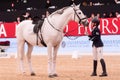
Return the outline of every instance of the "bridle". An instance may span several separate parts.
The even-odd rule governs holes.
[[[74,19],[75,21],[75,16],[76,14],[79,20],[79,23],[83,22],[81,21],[88,18],[87,17],[81,18],[79,16],[76,11],[80,9],[75,10],[73,7],[73,9],[75,14],[74,15]]]
[[[75,16],[76,14],[79,20],[79,23],[83,22],[81,21],[88,18],[86,17],[85,17],[81,19],[77,13],[76,11],[80,9],[76,9],[76,10],[72,7],[74,11],[75,15],[74,13],[74,19],[75,21]],[[50,25],[56,30],[59,32],[61,32],[61,30],[54,27],[54,26],[49,20],[47,16],[47,20]]]

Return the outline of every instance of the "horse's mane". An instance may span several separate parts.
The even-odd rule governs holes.
[[[57,10],[50,15],[51,16],[55,15],[56,14],[63,14],[64,10],[67,10],[65,9],[69,8],[69,6],[65,7],[62,7],[64,8]]]

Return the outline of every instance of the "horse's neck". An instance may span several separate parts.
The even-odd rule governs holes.
[[[64,15],[62,16],[64,20],[63,22],[63,26],[67,25],[70,20],[72,20],[72,15],[70,14],[66,15]]]
[[[62,20],[61,21],[63,21],[64,26],[67,25],[70,20],[72,19],[72,13],[73,13],[73,11],[71,7],[70,7],[64,11],[64,13],[61,15]],[[64,21],[63,20],[64,20]]]
[[[65,10],[63,14],[54,16],[53,19],[52,23],[53,21],[54,23],[54,25],[58,27],[57,28],[61,29],[65,29],[64,28],[72,18],[72,15],[70,15],[74,12],[72,12],[72,8],[67,8],[69,9]],[[52,19],[51,18],[51,20],[52,20]]]

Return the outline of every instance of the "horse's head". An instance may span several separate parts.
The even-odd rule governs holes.
[[[85,26],[89,26],[87,25],[89,24],[87,18],[84,14],[80,9],[80,5],[75,6],[77,5],[73,5],[72,8],[73,6],[74,13],[72,18],[74,18],[72,19],[80,23],[81,23]]]

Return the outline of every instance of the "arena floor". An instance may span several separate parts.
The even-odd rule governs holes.
[[[25,59],[25,64],[26,74],[23,74],[25,75],[20,74],[18,70],[17,59],[13,58],[14,57],[8,58],[0,58],[0,80],[120,80],[120,55],[118,56],[106,56],[104,57],[106,62],[108,75],[107,77],[101,77],[97,76],[95,77],[91,77],[90,75],[92,71],[92,56],[81,56],[81,57],[77,59],[73,59],[70,55],[58,55],[57,62],[57,67],[58,77],[54,78],[48,78],[47,71],[47,56],[44,56],[40,55],[38,56],[32,56],[33,67],[36,73],[36,76],[30,76],[30,75],[28,67],[26,60]],[[101,66],[99,61],[98,65],[98,69],[97,72],[98,75],[101,74]]]

